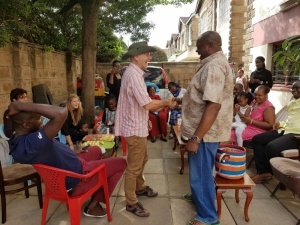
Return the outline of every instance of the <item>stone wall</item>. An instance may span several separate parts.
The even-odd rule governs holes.
[[[245,43],[244,38],[245,33],[244,25],[246,21],[246,13],[247,8],[245,4],[244,0],[233,0],[231,1],[230,30],[230,36],[229,34],[230,40],[230,45],[229,43],[230,49],[229,55],[232,59],[232,63],[233,62],[236,64],[235,71],[238,69],[243,68],[243,56],[245,55],[245,51],[243,49],[243,44]]]
[[[32,99],[32,87],[39,84],[46,84],[52,93],[55,104],[58,104],[65,100],[70,93],[76,92],[76,78],[81,75],[81,60],[71,55],[61,52],[44,52],[43,47],[33,44],[20,42],[14,45],[8,45],[0,49],[0,123],[2,123],[2,116],[10,102],[9,95],[11,90],[18,87],[22,88],[28,91],[29,99]]]
[[[187,43],[189,44],[187,45],[196,46],[196,44],[198,37],[198,23],[199,25],[198,19],[198,15],[194,15],[191,20],[190,25],[191,32],[190,33],[191,37],[188,38],[191,40],[191,43]]]
[[[81,76],[81,59],[62,52],[45,52],[42,46],[40,46],[28,43],[18,43],[15,45],[8,45],[0,49],[0,123],[2,123],[2,116],[10,102],[9,95],[11,90],[18,87],[22,88],[28,91],[28,96],[31,101],[32,99],[32,87],[39,84],[46,84],[52,93],[55,104],[58,104],[64,101],[70,93],[76,92],[76,78]],[[183,87],[187,87],[191,78],[195,73],[199,67],[199,62],[182,62],[177,63],[167,62],[161,63],[150,63],[150,65],[159,66],[164,68],[170,81],[179,82]],[[102,63],[97,65],[96,73],[100,74],[104,79],[104,83],[107,74],[111,71],[111,63]],[[129,65],[125,63],[122,65]]]
[[[255,11],[253,8],[253,4],[254,0],[245,0],[246,4],[247,4],[246,23],[244,24],[244,28],[246,31],[245,35],[244,36],[244,40],[245,42],[243,46],[243,49],[245,52],[244,56],[242,58],[244,65],[244,67],[245,75],[247,75],[249,78],[251,73],[249,66],[253,59],[253,57],[250,52],[252,47],[253,47],[253,40],[252,35],[253,31],[252,20],[254,16],[255,12]]]
[[[189,84],[191,79],[198,69],[199,67],[199,62],[163,62],[159,63],[151,62],[149,65],[162,67],[165,71],[168,77],[169,81],[178,82],[182,87],[187,88]],[[97,63],[97,67],[96,70],[99,75],[103,78],[106,88],[106,75],[111,72],[112,66],[110,63]],[[122,63],[122,66],[126,66],[129,64],[127,63]],[[106,90],[107,91],[108,91],[107,87]]]

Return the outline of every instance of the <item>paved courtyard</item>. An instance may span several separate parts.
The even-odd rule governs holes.
[[[168,140],[168,142],[162,142],[158,139],[155,144],[148,141],[148,148],[149,160],[146,166],[145,171],[146,180],[149,185],[159,192],[159,196],[155,198],[140,197],[140,202],[151,212],[150,217],[146,218],[139,218],[126,211],[125,206],[125,200],[123,187],[124,181],[121,179],[114,192],[111,198],[111,205],[113,221],[109,224],[105,218],[89,218],[82,215],[81,220],[81,225],[104,225],[108,224],[113,225],[185,225],[187,221],[193,217],[195,213],[194,205],[181,199],[181,194],[189,192],[187,158],[185,159],[186,167],[183,175],[179,175],[180,163],[180,158],[179,149],[172,151],[173,140]],[[254,196],[249,208],[250,223],[244,220],[243,212],[245,200],[245,194],[240,192],[240,203],[235,203],[234,191],[230,190],[223,194],[221,224],[226,225],[296,225],[300,215],[300,201],[298,197],[294,198],[293,194],[289,190],[283,191],[279,190],[276,195],[277,199],[269,197],[271,192],[277,184],[277,180],[273,178],[269,183],[263,184],[259,184],[253,188]],[[32,189],[30,198],[26,199],[22,193],[8,196],[7,209],[7,220],[6,225],[35,225],[40,224],[41,212],[39,208],[35,189]],[[47,225],[69,225],[69,215],[65,205],[55,201],[50,201],[47,218]],[[118,152],[118,156],[123,156],[121,147]],[[252,167],[247,173],[255,173]]]

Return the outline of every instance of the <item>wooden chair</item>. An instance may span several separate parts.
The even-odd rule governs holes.
[[[52,199],[66,203],[68,209],[70,214],[71,225],[80,225],[81,211],[81,206],[87,199],[91,197],[93,193],[103,186],[105,197],[106,205],[107,219],[109,222],[113,220],[110,213],[110,206],[108,190],[107,182],[106,169],[105,164],[100,165],[90,172],[86,174],[79,174],[65,170],[53,167],[40,164],[33,164],[34,168],[37,170],[44,182],[45,186],[44,207],[43,207],[41,223],[42,225],[46,225],[46,219],[49,201],[51,199]],[[65,181],[66,177],[70,177],[82,179],[88,179],[95,175],[98,176],[98,181],[90,190],[85,193],[81,195],[75,196],[69,196],[65,185]]]
[[[26,198],[30,197],[29,196],[29,191],[28,189],[36,186],[38,195],[39,205],[41,209],[43,206],[42,195],[41,180],[39,175],[36,171],[31,165],[25,164],[15,164],[3,168],[0,161],[0,189],[1,195],[2,217],[2,223],[6,223],[6,194],[13,194],[24,190]],[[16,185],[17,184],[23,184],[22,188],[19,186],[14,189],[10,188],[10,190],[5,190],[6,186]],[[29,186],[28,182],[29,180],[32,181]]]

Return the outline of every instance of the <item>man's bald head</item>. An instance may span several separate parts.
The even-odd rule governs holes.
[[[200,55],[200,59],[203,59],[217,52],[222,50],[221,45],[222,47],[222,41],[220,36],[217,32],[213,31],[207,31],[200,35],[198,39],[197,40],[197,50],[196,52]]]
[[[222,44],[221,36],[216,32],[214,31],[209,31],[205,32],[199,36],[198,40],[200,40],[200,39],[207,43],[211,42],[212,43],[213,43],[218,46],[221,46]]]

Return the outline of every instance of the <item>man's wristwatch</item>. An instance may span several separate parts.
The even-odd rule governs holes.
[[[200,143],[201,141],[201,139],[197,136],[195,135],[191,137],[190,140],[195,142]]]

